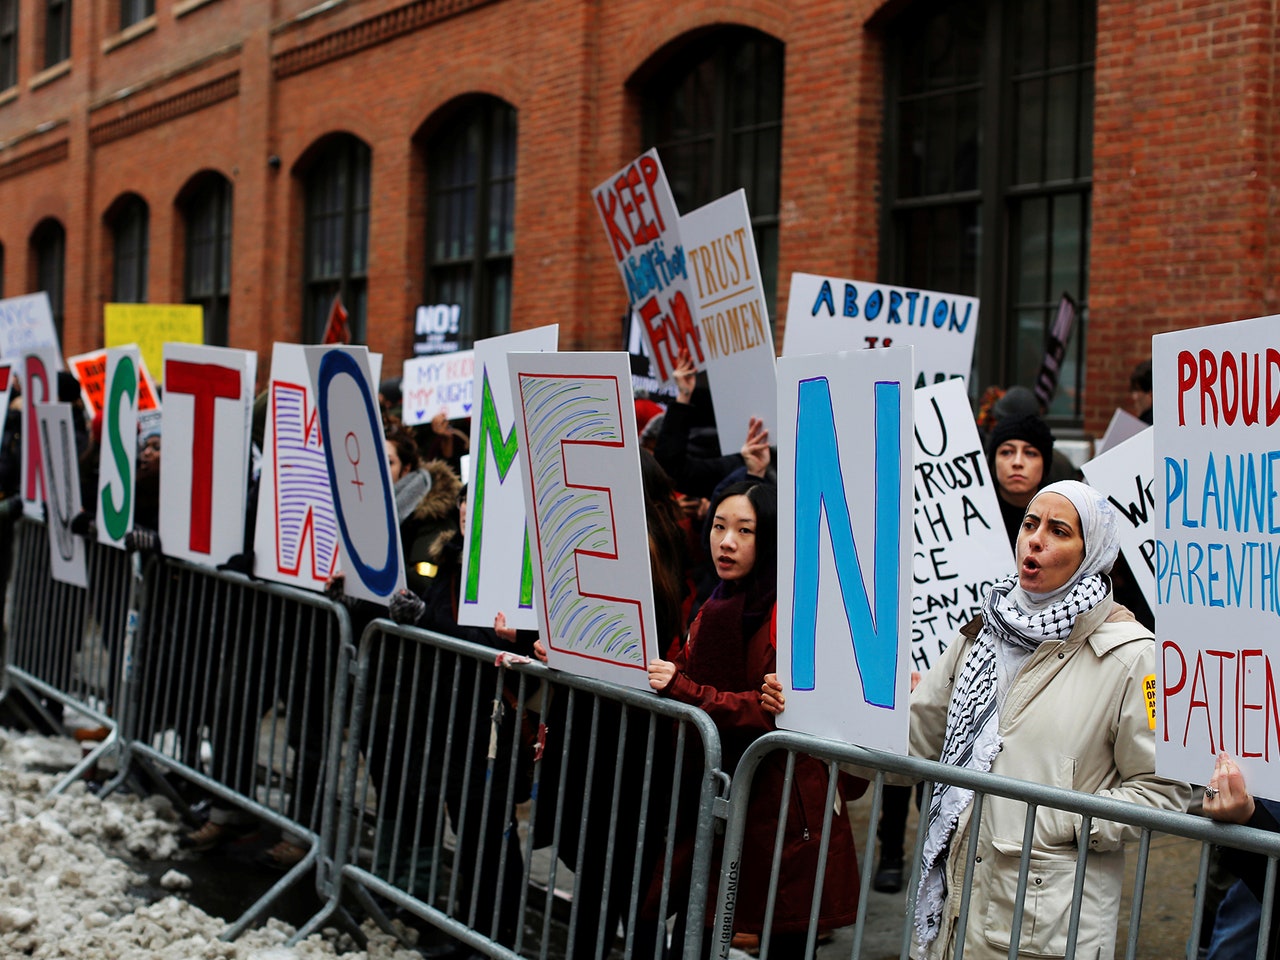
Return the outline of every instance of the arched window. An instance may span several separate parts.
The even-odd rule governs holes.
[[[179,199],[179,205],[185,221],[185,258],[183,280],[183,295],[186,303],[202,305],[203,310],[205,344],[224,346],[228,345],[228,325],[231,285],[232,184],[221,174],[206,173],[194,180]]]
[[[490,97],[474,97],[462,102],[425,142],[428,174],[427,226],[427,295],[429,302],[460,305],[460,340],[464,348],[478,339],[507,332],[510,328],[513,252],[517,122],[516,111],[506,103]]]
[[[780,155],[782,124],[784,45],[756,30],[729,28],[691,39],[678,49],[644,88],[644,144],[657,147],[680,213],[684,214],[737,189],[745,188],[767,300],[772,314],[776,305]]]
[[[311,342],[320,342],[334,297],[339,295],[346,310],[352,342],[364,342],[366,334],[368,243],[371,155],[369,147],[352,135],[336,135],[321,145],[306,165],[303,175],[305,194],[305,244],[304,337]]]
[[[48,218],[41,221],[32,232],[29,243],[31,254],[33,290],[44,290],[48,296],[55,327],[61,339],[64,327],[64,287],[66,236],[65,229],[57,219]]]
[[[44,53],[43,68],[49,68],[70,58],[71,21],[72,0],[46,0],[45,5],[44,36]]]
[[[149,236],[149,207],[140,197],[131,193],[117,201],[107,216],[112,238],[113,264],[112,301],[120,303],[147,303]]]
[[[890,33],[884,186],[888,204],[882,257],[883,281],[982,297],[975,390],[989,383],[1033,385],[1043,356],[1046,335],[1064,291],[1074,298],[1080,311],[1060,373],[1059,389],[1048,414],[1062,426],[1079,422],[1082,416],[1091,180],[1094,51],[1096,3],[1091,0],[954,0],[917,5]]]

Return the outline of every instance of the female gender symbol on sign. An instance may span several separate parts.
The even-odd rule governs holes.
[[[360,459],[360,452],[359,441],[354,431],[348,431],[344,439],[344,447],[349,461],[352,465],[355,479],[350,482],[357,487],[358,500],[363,501],[363,490],[364,482],[360,480],[358,470]],[[353,454],[352,449],[353,443],[355,449]]]

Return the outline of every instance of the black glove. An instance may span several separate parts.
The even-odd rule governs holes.
[[[161,544],[158,532],[146,527],[135,526],[132,530],[126,533],[124,542],[127,550],[149,555],[161,553]]]
[[[247,552],[234,555],[223,563],[217,566],[216,570],[234,572],[252,577],[254,554],[252,550]]]
[[[87,511],[82,510],[73,519],[70,525],[70,531],[76,535],[88,539],[96,539],[96,531],[95,516]]]
[[[424,601],[414,594],[402,590],[392,595],[389,602],[389,611],[390,617],[394,622],[404,625],[416,624],[426,611],[426,605]]]

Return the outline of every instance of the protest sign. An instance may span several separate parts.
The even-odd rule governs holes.
[[[91,419],[103,413],[107,378],[107,351],[104,349],[81,354],[67,358],[67,366],[79,383],[86,409]],[[141,410],[152,410],[158,407],[154,382],[140,359],[134,362],[139,378],[137,408]]]
[[[82,510],[77,448],[73,421],[74,411],[69,403],[36,403],[35,408],[47,495],[47,530],[50,552],[50,576],[56,581],[84,588],[88,586],[85,540],[71,531],[71,523]]]
[[[459,349],[460,319],[461,307],[457,304],[439,304],[429,306],[421,305],[415,310],[413,352],[415,356],[422,356],[455,352]]]
[[[992,583],[1015,572],[1014,557],[1002,519],[995,488],[963,382],[955,378],[914,391],[914,462],[913,477],[914,551],[912,609],[912,670],[928,670],[965,624],[981,611],[982,599]]]
[[[59,354],[52,347],[30,347],[21,355],[22,369],[21,385],[23,398],[21,457],[21,491],[24,515],[39,521],[43,516],[43,505],[45,498],[45,482],[39,430],[36,415],[36,405],[57,401],[57,374],[61,367]]]
[[[760,417],[773,438],[776,434],[776,380],[774,344],[744,189],[739,190],[681,217],[680,226],[695,297],[695,311],[706,352],[706,368],[722,451],[737,451],[746,440],[748,417]]]
[[[160,371],[163,383],[164,344],[169,343],[202,344],[204,335],[203,309],[200,305],[176,304],[109,303],[104,306],[104,346],[108,348],[135,343],[139,346],[145,367],[152,371]]]
[[[170,343],[163,346],[165,392],[162,419],[160,505],[160,537],[165,554],[212,568],[243,552],[252,408],[257,356],[253,351]]]
[[[535,543],[534,588],[543,639],[552,667],[648,691],[647,663],[668,639],[657,636],[641,474],[628,359],[625,353],[510,353],[508,359],[511,393],[521,410],[516,422],[526,509]]]
[[[105,350],[105,392],[99,462],[97,527],[99,542],[123,549],[126,534],[133,528],[138,442],[138,415],[142,382],[140,351],[136,345]]]
[[[345,574],[344,587],[346,594],[386,605],[395,592],[406,588],[398,518],[385,448],[381,417],[366,348],[357,346],[304,347],[320,428],[319,443],[324,452],[328,481],[339,529],[340,567]]]
[[[32,350],[45,348],[54,352],[54,369],[62,369],[62,355],[47,293],[41,292],[0,300],[0,357],[15,359]]]
[[[1102,437],[1095,443],[1094,456],[1100,455],[1107,450],[1142,432],[1149,426],[1139,418],[1121,409],[1116,409]]]
[[[467,521],[464,533],[464,574],[458,616],[459,624],[492,627],[496,614],[503,613],[510,628],[536,630],[540,623],[534,606],[533,563],[525,506],[516,422],[519,409],[512,397],[508,360],[509,352],[555,352],[558,342],[558,326],[552,325],[482,340],[475,344],[475,396],[479,397],[479,413],[471,419],[470,447],[474,474],[467,470]]]
[[[777,668],[788,702],[778,726],[903,754],[907,751],[910,644],[912,544],[911,538],[912,358],[909,347],[786,358],[778,362],[779,427]]]
[[[706,354],[697,328],[694,299],[686,254],[681,238],[679,213],[656,150],[652,148],[593,190],[593,199],[604,226],[632,308],[641,320],[658,380],[670,381],[680,349],[687,348],[697,370],[705,368]]]
[[[307,359],[302,345],[278,343],[274,344],[264,431],[255,534],[254,575],[266,579],[320,592],[336,570],[338,559],[338,528]]]
[[[979,307],[978,298],[815,275],[794,273],[791,280],[783,353],[784,357],[888,346],[914,346],[917,388],[952,378],[968,379],[975,344]]]
[[[1153,338],[1153,375],[1155,478],[1156,677],[1150,707],[1157,742],[1156,773],[1165,777],[1202,783],[1210,777],[1218,751],[1226,750],[1238,757],[1251,793],[1280,797],[1280,703],[1275,680],[1280,671],[1274,640],[1280,608],[1280,484],[1277,424],[1280,420],[1280,352],[1274,346],[1280,315],[1159,335]]]
[[[3,445],[6,424],[13,384],[18,376],[18,369],[13,361],[0,361],[0,446]]]
[[[1154,571],[1155,535],[1154,464],[1153,430],[1146,429],[1082,465],[1082,470],[1088,483],[1104,494],[1121,516],[1120,531],[1121,550],[1148,606],[1153,610],[1156,606]]]
[[[430,422],[442,409],[449,420],[463,419],[471,416],[473,401],[474,352],[469,350],[454,353],[408,359],[404,363],[401,385],[402,397],[402,421],[409,426]]]

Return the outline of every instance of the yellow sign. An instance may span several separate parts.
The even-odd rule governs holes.
[[[1157,680],[1155,674],[1145,676],[1143,685],[1150,729],[1155,730],[1157,722],[1156,706],[1157,702]]]
[[[109,303],[104,306],[104,340],[107,348],[135,343],[139,345],[143,360],[158,382],[163,381],[163,343],[170,342],[203,344],[203,311],[200,305]]]

